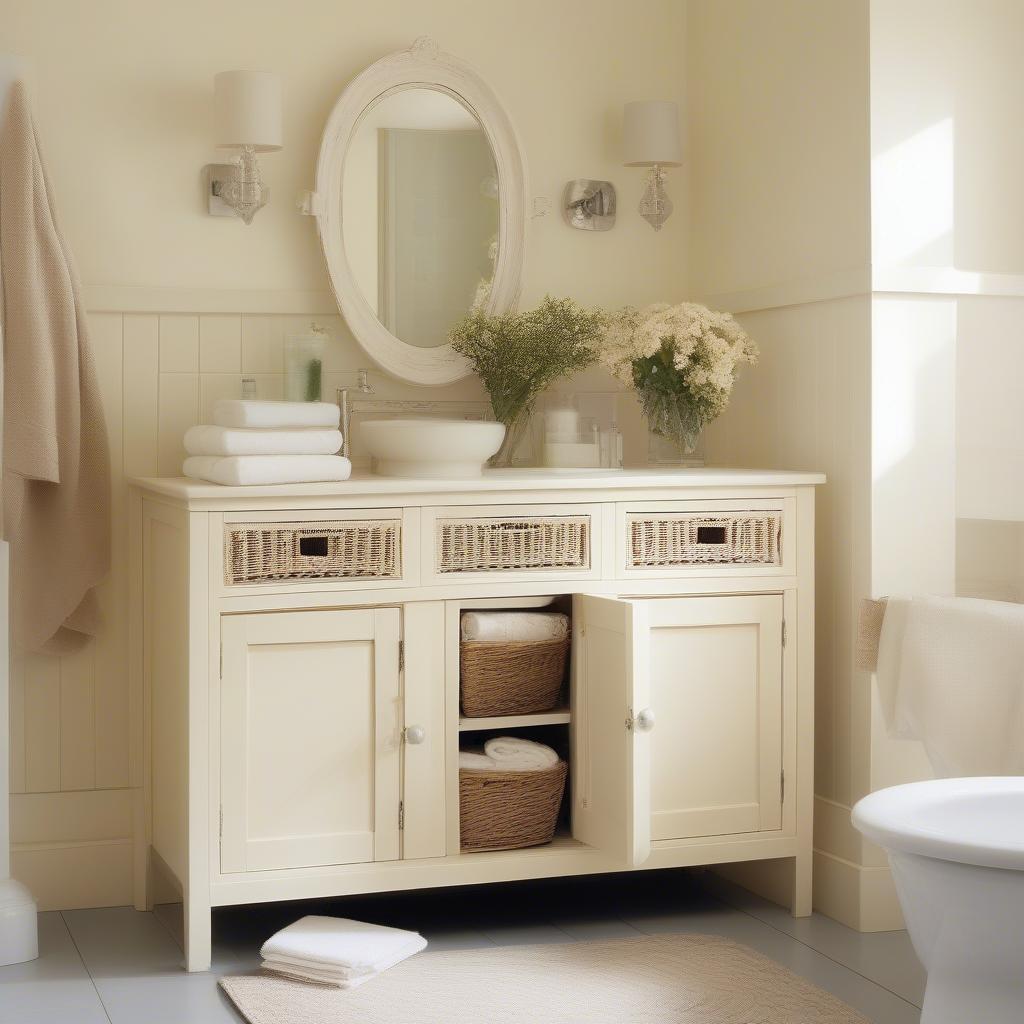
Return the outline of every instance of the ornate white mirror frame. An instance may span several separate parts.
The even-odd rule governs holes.
[[[367,68],[343,91],[325,127],[316,171],[317,216],[320,239],[336,299],[347,324],[362,347],[384,369],[403,380],[422,385],[445,385],[470,374],[470,366],[447,344],[428,349],[404,343],[382,324],[356,282],[345,250],[343,231],[343,173],[348,147],[363,115],[383,97],[411,88],[428,88],[451,95],[477,118],[490,144],[497,170],[499,205],[499,242],[489,305],[490,312],[511,310],[518,298],[523,264],[526,206],[526,174],[525,163],[512,122],[488,83],[466,63],[439,50],[432,40],[422,36],[407,50],[388,55]]]

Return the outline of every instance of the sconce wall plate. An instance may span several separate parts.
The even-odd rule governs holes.
[[[208,213],[213,216],[232,217],[238,216],[234,209],[222,198],[222,190],[225,184],[236,172],[235,164],[208,164],[203,169]]]
[[[569,226],[583,230],[602,231],[610,230],[614,226],[616,215],[616,191],[614,185],[607,181],[587,179],[577,179],[567,183],[563,196],[563,213]]]

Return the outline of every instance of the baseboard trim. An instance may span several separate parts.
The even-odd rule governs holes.
[[[823,850],[815,849],[813,863],[813,901],[815,910],[824,914],[857,931],[866,932],[901,930],[905,925],[889,866],[871,866],[859,865]]]
[[[133,846],[130,838],[77,842],[73,841],[13,844],[11,852],[12,876],[26,886],[32,894],[40,911],[66,910],[128,905],[132,903],[132,864]]]

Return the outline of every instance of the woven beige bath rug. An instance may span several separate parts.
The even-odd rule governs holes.
[[[268,974],[225,977],[219,982],[249,1024],[677,1024],[867,1024],[865,1019],[839,1000],[750,949],[715,936],[667,935],[597,942],[458,950],[419,954],[360,987],[343,990],[291,981]]]

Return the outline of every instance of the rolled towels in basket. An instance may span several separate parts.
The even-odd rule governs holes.
[[[276,933],[261,948],[264,969],[290,978],[347,989],[360,985],[426,947],[427,942],[419,933],[347,919],[308,915]]]
[[[309,428],[337,429],[340,421],[340,409],[332,403],[322,402],[293,402],[224,399],[215,401],[212,418],[214,424],[222,427],[276,429]]]
[[[347,458],[333,455],[241,455],[224,457],[214,456],[192,456],[185,460],[183,470],[184,476],[229,486],[266,485],[312,482],[334,482],[347,480],[351,473],[351,463]]]
[[[250,429],[234,428],[212,425],[199,425],[191,428],[185,433],[184,446],[189,456],[297,455],[336,455],[342,447],[342,433],[335,429]]]
[[[491,739],[486,742],[482,753],[478,751],[460,751],[459,762],[459,769],[505,771],[541,771],[555,766],[559,760],[558,753],[547,745],[519,737],[504,736]]]
[[[465,612],[461,618],[461,636],[463,640],[481,642],[538,642],[564,639],[568,633],[568,617],[564,614],[555,612],[502,611],[498,612]]]

